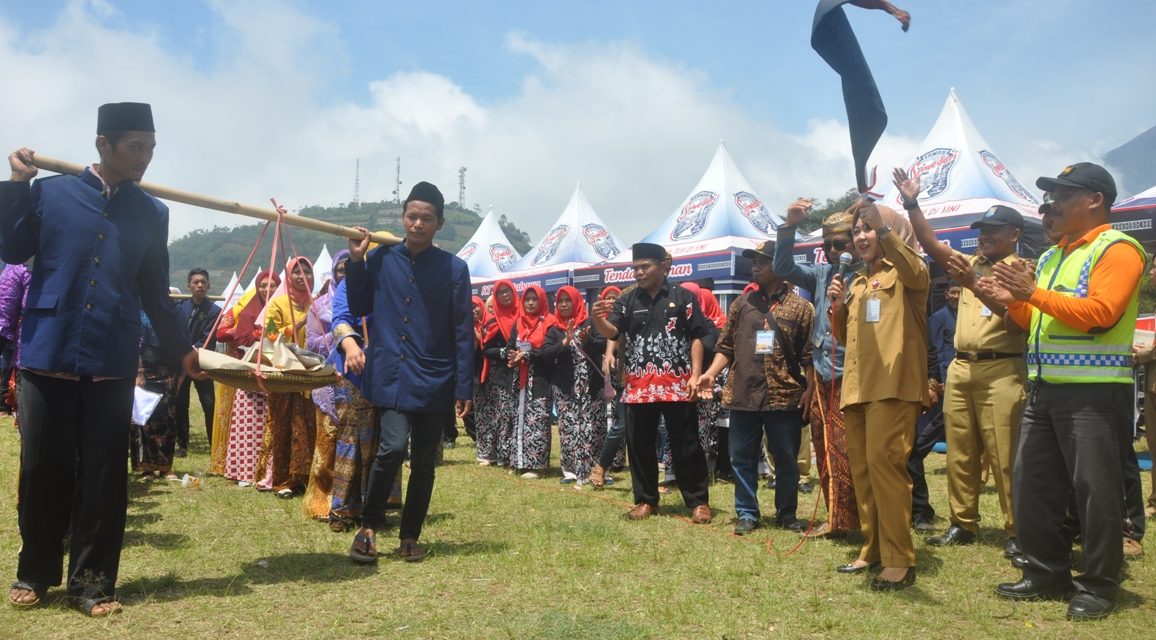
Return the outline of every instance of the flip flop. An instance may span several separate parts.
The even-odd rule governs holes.
[[[121,613],[124,607],[112,597],[98,597],[88,599],[83,601],[78,605],[79,609],[87,615],[94,618],[107,617],[112,615]],[[95,611],[96,607],[102,605],[109,605],[99,611]]]
[[[38,589],[29,583],[22,581],[17,581],[12,584],[10,589],[17,589],[31,592],[36,597],[30,601],[21,601],[14,599],[11,593],[9,595],[10,603],[17,608],[32,608],[38,606],[41,602],[44,593],[44,589]]]
[[[414,540],[403,540],[398,550],[402,559],[407,562],[420,562],[424,560],[426,556],[426,550]]]
[[[369,564],[377,561],[377,553],[374,539],[364,533],[358,532],[355,536],[349,554],[350,558],[354,561],[361,564]],[[364,549],[367,551],[360,551]]]

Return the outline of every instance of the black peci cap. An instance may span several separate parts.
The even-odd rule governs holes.
[[[97,134],[121,131],[134,131],[155,132],[154,124],[150,105],[145,103],[124,102],[104,104],[98,110]]]

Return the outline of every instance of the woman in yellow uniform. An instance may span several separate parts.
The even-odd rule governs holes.
[[[913,585],[915,578],[915,554],[909,526],[911,519],[911,480],[905,468],[914,442],[916,417],[929,403],[927,379],[927,331],[926,308],[930,283],[928,269],[917,251],[910,223],[890,209],[865,200],[853,207],[853,241],[865,266],[851,276],[848,285],[836,277],[828,290],[832,331],[846,349],[841,405],[845,417],[847,446],[865,543],[856,560],[837,569],[842,573],[861,573],[881,563],[882,571],[869,583],[873,590],[899,590]]]

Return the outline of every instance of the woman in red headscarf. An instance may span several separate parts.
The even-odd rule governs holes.
[[[509,466],[509,442],[512,436],[514,416],[517,407],[516,380],[515,371],[508,366],[508,352],[515,347],[513,339],[519,308],[516,289],[510,280],[501,280],[495,285],[492,296],[493,312],[488,323],[484,326],[481,347],[483,359],[480,381],[484,402],[475,406],[477,417],[477,459],[480,466]]]
[[[299,493],[303,493],[308,481],[315,446],[316,414],[309,392],[268,393],[269,417],[255,476],[257,488],[262,491],[275,491],[278,497],[290,498]],[[307,316],[312,302],[313,272],[311,263],[304,257],[290,259],[285,268],[286,280],[269,303],[266,325],[271,340],[279,334],[283,340],[305,347]]]
[[[730,469],[729,456],[726,446],[727,438],[720,438],[718,422],[727,414],[721,403],[721,388],[725,379],[724,374],[717,377],[715,385],[716,392],[712,400],[698,400],[698,431],[700,443],[706,456],[709,475],[714,476],[721,466],[727,473]],[[704,315],[714,324],[715,328],[711,335],[703,339],[704,361],[713,360],[715,344],[726,321],[726,316],[712,291],[704,288],[692,282],[681,282],[680,286],[695,294]],[[664,449],[664,462],[669,451],[669,444]]]
[[[221,460],[219,467],[225,477],[247,487],[253,483],[255,466],[261,448],[267,415],[267,399],[265,393],[234,389],[229,402],[217,404],[217,418],[223,418],[224,429],[214,425],[213,465]],[[272,272],[264,271],[257,275],[253,289],[243,295],[238,304],[224,316],[217,332],[217,342],[230,345],[229,350],[234,356],[239,356],[242,348],[260,341],[262,328],[258,319],[273,293],[280,283],[280,278]],[[231,388],[217,382],[217,389]]]
[[[477,442],[477,417],[488,399],[483,386],[480,381],[481,373],[484,363],[484,357],[482,350],[486,326],[490,318],[485,302],[481,297],[474,295],[472,299],[472,305],[474,336],[475,340],[473,405],[469,413],[463,417],[463,423],[468,436]]]
[[[550,378],[551,366],[562,349],[561,331],[554,326],[545,292],[540,286],[532,285],[523,292],[521,308],[514,330],[515,349],[507,351],[508,365],[516,371],[517,389],[517,402],[511,448],[511,467],[521,472],[522,478],[533,479],[542,477],[549,465],[551,441],[551,412],[552,398]],[[547,336],[552,333],[551,344],[547,345]]]
[[[601,451],[606,434],[605,415],[605,385],[601,365],[607,342],[593,327],[584,299],[575,287],[567,285],[556,291],[553,325],[556,329],[547,338],[547,344],[554,346],[555,341],[560,341],[560,348],[553,366],[552,375],[558,418],[562,483],[580,486],[586,483]]]

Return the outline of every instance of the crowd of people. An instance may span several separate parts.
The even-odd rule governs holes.
[[[114,591],[125,520],[127,467],[143,479],[175,478],[173,464],[189,447],[188,403],[194,387],[204,413],[211,474],[285,499],[301,496],[302,512],[338,532],[355,531],[349,557],[374,563],[385,510],[401,509],[398,554],[408,562],[426,558],[420,539],[441,454],[461,419],[476,444],[477,463],[534,481],[549,476],[556,422],[560,482],[578,489],[611,485],[614,470],[629,465],[633,503],[625,518],[637,521],[658,515],[661,494],[677,487],[693,524],[711,523],[710,480],[724,475],[734,481],[734,534],[747,535],[766,524],[811,536],[863,535],[863,546],[839,574],[872,574],[870,589],[894,592],[914,585],[917,570],[913,531],[934,530],[921,461],[941,432],[947,442],[948,529],[926,538],[930,546],[970,545],[979,539],[979,494],[990,477],[996,488],[1006,537],[1002,551],[1023,577],[995,587],[1004,599],[1065,599],[1070,619],[1099,619],[1114,610],[1124,554],[1138,554],[1146,517],[1156,514],[1156,494],[1144,505],[1133,442],[1133,367],[1156,363],[1156,347],[1132,348],[1139,288],[1148,257],[1140,244],[1107,224],[1116,185],[1102,166],[1080,162],[1036,183],[1047,195],[1040,211],[1051,247],[1032,263],[1016,254],[1026,222],[1017,210],[996,205],[977,219],[978,250],[970,256],[940,243],[919,206],[920,179],[897,168],[893,177],[907,216],[866,199],[821,221],[826,262],[802,266],[793,260],[796,230],[812,208],[808,200],[792,202],[776,239],[745,250],[753,280],[724,312],[709,288],[668,280],[672,257],[660,244],[633,244],[634,286],[601,290],[592,302],[570,285],[553,293],[498,280],[488,298],[472,297],[466,263],[433,244],[444,221],[444,197],[433,184],[418,183],[403,204],[404,241],[374,248],[367,229],[333,260],[332,274],[314,295],[313,266],[303,257],[289,259],[282,274],[264,270],[236,304],[222,312],[208,298],[209,274],[201,268],[188,272],[189,299],[174,305],[167,290],[167,209],[138,188],[156,141],[149,105],[121,103],[100,107],[96,142],[101,161],[82,174],[37,180],[31,149],[11,154],[12,177],[0,190],[0,331],[17,372],[9,377],[21,435],[19,519],[23,545],[9,601],[20,608],[38,605],[50,586],[59,585],[66,533],[71,531],[67,591],[79,608],[97,617],[121,610]],[[316,353],[342,372],[339,381],[305,392],[250,391],[207,379],[193,346],[241,355],[274,339]],[[826,520],[799,517],[800,466],[813,448]],[[928,317],[933,276],[923,253],[951,279],[943,309]],[[763,469],[774,466],[774,514],[764,522],[757,493]],[[160,396],[150,415],[129,426],[135,387]],[[1083,545],[1083,573],[1072,576],[1071,547]],[[403,498],[403,461],[410,468]]]

